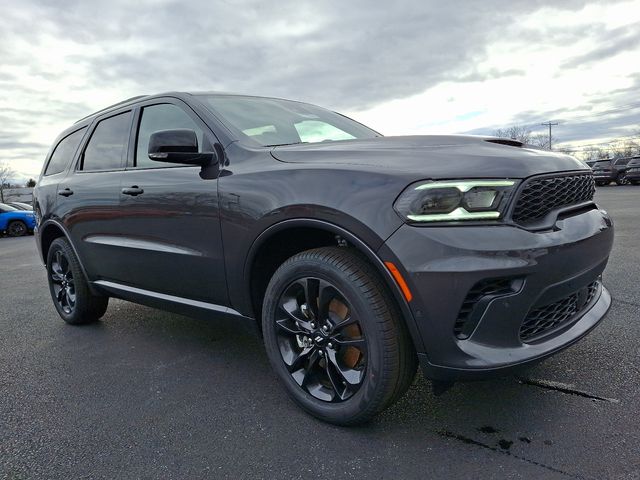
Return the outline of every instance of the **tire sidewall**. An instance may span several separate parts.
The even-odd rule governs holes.
[[[263,330],[265,345],[271,365],[293,399],[304,409],[326,421],[337,423],[343,423],[367,413],[369,406],[374,406],[382,393],[384,377],[381,372],[383,357],[382,333],[378,331],[380,325],[375,320],[377,313],[364,299],[363,292],[352,283],[345,279],[345,273],[333,265],[318,260],[304,259],[291,263],[287,262],[277,270],[267,288],[263,309]],[[287,287],[296,280],[305,277],[313,277],[329,282],[338,289],[358,316],[362,330],[367,341],[367,361],[365,377],[358,391],[350,398],[342,402],[330,403],[317,399],[302,389],[290,374],[283,361],[277,343],[275,317],[280,297]]]
[[[47,255],[47,276],[49,288],[53,303],[58,313],[66,323],[76,323],[80,318],[79,312],[81,312],[85,301],[80,283],[84,279],[82,271],[78,267],[78,263],[74,253],[66,239],[58,238],[52,242]],[[51,277],[51,268],[54,256],[57,251],[61,251],[67,258],[73,275],[74,285],[76,296],[76,302],[73,311],[68,314],[64,312],[57,301]]]

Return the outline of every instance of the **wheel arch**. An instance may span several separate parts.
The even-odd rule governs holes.
[[[412,312],[399,286],[392,275],[374,249],[355,234],[340,226],[323,220],[302,218],[281,221],[269,227],[258,236],[248,251],[243,272],[244,288],[251,307],[251,313],[260,327],[261,305],[268,282],[275,271],[282,262],[291,256],[302,251],[323,246],[343,245],[347,244],[354,248],[372,264],[383,280],[399,308],[406,325],[411,335],[415,347],[418,352],[424,351],[422,340],[418,332]],[[284,249],[283,254],[275,256],[264,272],[260,272],[260,260],[266,258],[270,258],[270,246],[281,243],[282,236],[294,231],[319,234],[321,241],[297,244],[297,248]]]
[[[53,241],[58,238],[65,238],[71,247],[77,259],[84,276],[87,280],[92,293],[96,293],[94,288],[91,282],[89,282],[89,277],[80,256],[67,231],[63,225],[55,220],[51,219],[47,219],[41,226],[38,226],[38,232],[42,259],[45,266],[47,265],[48,252]]]

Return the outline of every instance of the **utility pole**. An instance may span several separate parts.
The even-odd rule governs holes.
[[[550,120],[549,122],[543,123],[540,125],[547,126],[548,126],[549,130],[549,150],[552,150],[552,126],[556,126],[559,124],[557,123],[552,123]]]

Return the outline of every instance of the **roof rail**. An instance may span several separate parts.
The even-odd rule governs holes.
[[[127,99],[123,101],[114,104],[92,113],[86,116],[79,119],[74,123],[78,123],[88,118],[103,112],[107,111],[116,107],[121,106],[139,99],[146,97],[148,95],[139,95]]]

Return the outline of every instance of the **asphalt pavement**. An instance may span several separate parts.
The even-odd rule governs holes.
[[[65,325],[55,312],[32,237],[0,238],[0,479],[53,479],[106,478],[110,479],[291,478],[447,478],[640,479],[640,187],[599,187],[596,200],[612,214],[616,227],[615,246],[604,279],[615,300],[607,319],[583,341],[518,377],[457,385],[439,397],[432,396],[430,383],[419,374],[405,398],[366,426],[351,428],[332,427],[305,414],[290,401],[271,371],[259,338],[230,321],[196,320],[113,299],[101,323],[79,327]]]

